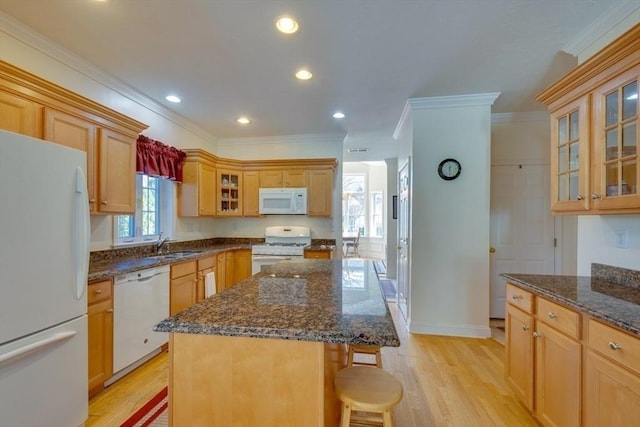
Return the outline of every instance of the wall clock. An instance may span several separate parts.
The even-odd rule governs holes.
[[[453,180],[459,177],[461,173],[461,166],[459,162],[455,159],[451,158],[447,158],[440,162],[437,170],[440,177],[444,180],[448,181]]]

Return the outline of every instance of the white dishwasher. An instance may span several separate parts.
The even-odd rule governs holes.
[[[114,349],[113,370],[115,374],[107,383],[111,383],[137,367],[154,354],[159,352],[159,348],[168,341],[168,333],[153,332],[153,327],[162,320],[169,316],[169,265],[134,272],[116,277],[114,283]]]

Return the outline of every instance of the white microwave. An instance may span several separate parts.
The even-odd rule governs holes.
[[[259,188],[259,214],[277,214],[286,215],[307,214],[307,188]]]

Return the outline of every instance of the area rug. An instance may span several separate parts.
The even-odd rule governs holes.
[[[385,300],[389,302],[396,301],[397,293],[396,287],[393,281],[389,279],[379,279],[379,283],[383,293]]]
[[[120,427],[168,427],[168,388],[165,387],[126,420]]]
[[[380,277],[381,276],[385,276],[386,274],[386,266],[383,260],[376,260],[372,262],[377,275]]]

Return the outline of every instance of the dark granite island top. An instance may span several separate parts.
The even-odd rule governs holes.
[[[156,331],[181,333],[247,337],[349,344],[366,344],[382,346],[400,346],[394,324],[383,297],[373,265],[370,261],[354,259],[321,260],[303,259],[290,261],[283,261],[256,275],[175,315],[164,320],[154,327]]]
[[[536,294],[572,308],[577,311],[586,313],[595,318],[640,336],[640,288],[620,284],[597,277],[518,274],[508,274],[500,275],[515,285]]]

